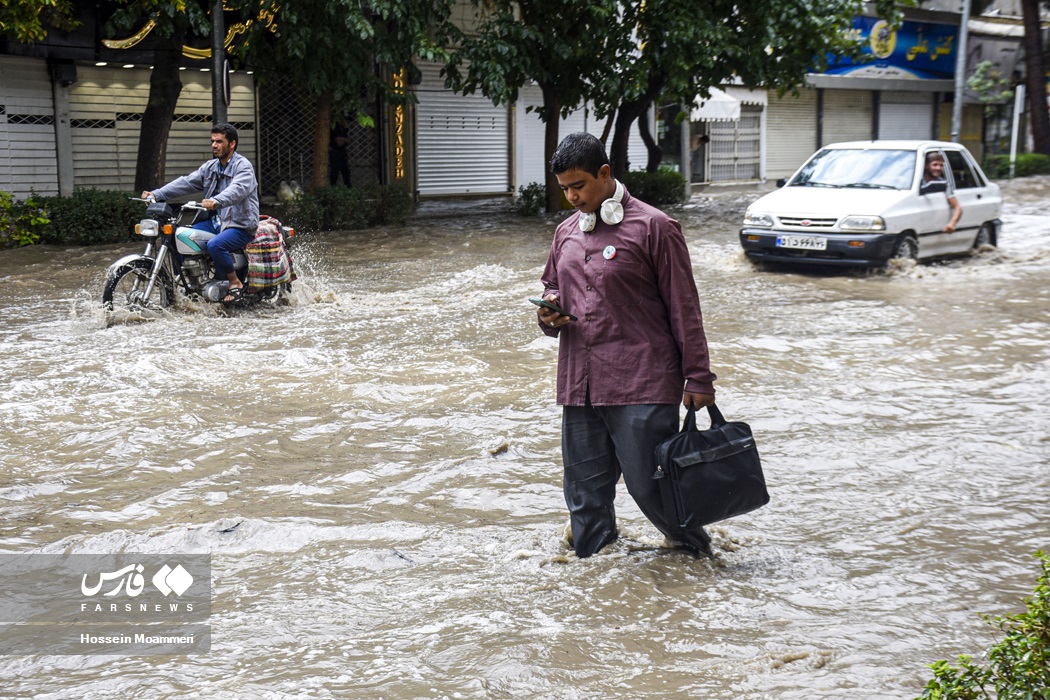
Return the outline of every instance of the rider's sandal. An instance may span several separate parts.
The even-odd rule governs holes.
[[[244,287],[237,287],[233,288],[230,288],[221,302],[225,306],[233,305],[242,301],[244,293]]]

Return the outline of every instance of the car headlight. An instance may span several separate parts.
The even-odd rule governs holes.
[[[158,222],[154,220],[145,219],[140,221],[136,228],[136,232],[143,236],[154,237],[158,236],[159,229]]]
[[[843,230],[870,231],[885,231],[886,227],[885,222],[881,216],[874,216],[851,215],[844,218],[839,226]]]
[[[772,215],[764,213],[757,213],[746,210],[744,217],[744,226],[760,227],[765,228],[772,228],[774,225],[774,220]]]

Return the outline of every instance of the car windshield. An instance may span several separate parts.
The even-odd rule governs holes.
[[[910,189],[913,180],[916,157],[915,151],[908,150],[852,149],[828,149],[819,152],[788,182],[789,186],[831,187],[847,187],[903,190]]]

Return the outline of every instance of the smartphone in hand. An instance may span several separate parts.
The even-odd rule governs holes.
[[[574,321],[577,320],[577,317],[550,301],[538,297],[534,297],[529,299],[530,302],[539,306],[549,309]]]

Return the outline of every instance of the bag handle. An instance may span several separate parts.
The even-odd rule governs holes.
[[[727,422],[715,404],[712,404],[706,407],[711,421],[711,428],[719,428],[727,424]],[[696,422],[696,412],[694,408],[689,408],[680,432],[686,432],[697,431]]]

